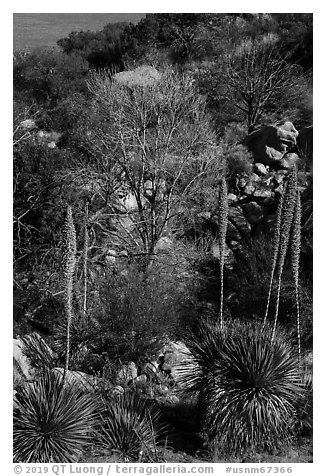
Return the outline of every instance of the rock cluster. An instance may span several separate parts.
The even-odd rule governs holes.
[[[272,125],[265,126],[248,135],[244,143],[252,153],[255,161],[267,165],[278,165],[287,168],[291,167],[295,161],[299,159],[298,154],[292,154],[289,157],[288,153],[296,146],[299,133],[291,122],[285,122],[282,126]]]
[[[256,235],[263,232],[268,234],[272,234],[274,225],[278,201],[282,193],[286,178],[289,173],[288,169],[276,169],[261,163],[255,163],[253,167],[252,173],[243,173],[237,176],[235,188],[228,195],[228,222],[226,239],[225,264],[226,268],[232,269],[234,262],[234,252],[241,250],[241,242],[247,235]],[[218,234],[218,216],[209,212],[202,212],[196,215],[202,229],[210,229]],[[299,182],[299,188],[302,193],[305,190],[311,181],[311,172],[299,172],[298,176]],[[217,241],[212,244],[212,255],[218,259],[220,255],[218,242]]]

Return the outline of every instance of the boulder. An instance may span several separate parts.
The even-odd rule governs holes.
[[[284,188],[284,187],[281,183],[279,186],[274,189],[274,193],[277,195],[282,195]]]
[[[127,364],[122,366],[122,368],[118,371],[116,379],[117,384],[128,384],[129,382],[134,380],[138,376],[138,372],[136,364],[134,362],[130,362]]]
[[[255,191],[256,187],[252,184],[249,184],[244,187],[244,193],[247,195],[252,195]]]
[[[251,182],[259,182],[260,180],[260,176],[258,174],[254,173],[252,173],[250,179],[251,177]]]
[[[154,67],[148,66],[141,66],[133,70],[125,71],[115,74],[114,81],[122,85],[130,87],[135,87],[139,86],[144,87],[153,86],[160,78],[160,74]]]
[[[144,374],[147,378],[151,379],[155,378],[156,375],[159,370],[159,363],[155,361],[153,361],[145,364],[142,370],[142,374]]]
[[[283,183],[285,177],[284,173],[279,172],[274,175],[274,180],[277,185],[279,185]]]
[[[14,386],[24,380],[29,380],[34,377],[35,372],[30,363],[28,359],[23,352],[24,348],[24,343],[19,339],[13,339],[13,370]]]
[[[253,194],[253,197],[258,199],[262,199],[271,198],[272,194],[272,191],[269,189],[263,188],[265,187],[259,187],[261,188],[257,188]]]
[[[237,201],[238,199],[236,195],[232,193],[229,193],[227,196],[228,203],[231,204]]]
[[[108,266],[114,265],[116,262],[117,252],[115,250],[109,249],[105,257],[105,261]]]
[[[123,394],[124,394],[124,388],[122,386],[118,385],[114,387],[111,390],[111,395],[114,396],[119,396]]]
[[[144,374],[140,374],[142,375],[137,376],[135,380],[135,383],[138,385],[145,385],[147,383],[147,379],[148,380],[146,375]]]
[[[228,218],[231,223],[235,226],[242,236],[248,235],[251,231],[251,227],[247,220],[246,219],[242,210],[240,207],[229,207],[228,212]]]
[[[281,160],[281,166],[286,169],[290,169],[291,168],[300,160],[299,156],[295,153],[291,152],[292,153],[287,153]]]
[[[129,193],[122,198],[120,200],[121,205],[122,204],[124,208],[127,213],[138,209],[138,206],[136,197],[133,193]]]
[[[242,248],[241,243],[240,241],[232,240],[228,242],[228,246],[232,252],[237,252],[241,250]]]
[[[248,135],[244,143],[252,153],[255,162],[265,165],[276,165],[281,166],[281,162],[285,154],[289,151],[296,145],[296,141],[299,133],[291,122],[285,122],[282,126],[270,125],[264,127]]]
[[[95,384],[94,378],[91,376],[83,372],[78,371],[74,371],[68,370],[66,376],[66,382],[71,385],[80,387],[81,389],[86,390],[94,390]],[[55,368],[51,370],[52,372],[57,374],[63,376],[64,372],[64,368]]]
[[[230,222],[228,222],[226,237],[227,240],[230,241],[239,241],[243,238],[242,237],[240,233],[236,227]]]
[[[259,163],[254,164],[254,170],[257,174],[261,176],[265,176],[268,173],[267,170],[266,166],[264,164],[257,162]]]
[[[248,221],[251,225],[255,225],[262,221],[264,217],[264,212],[262,207],[255,202],[252,201],[243,205],[243,210],[246,217]]]
[[[164,362],[162,368],[162,370],[170,374],[174,379],[176,370],[183,362],[189,360],[189,354],[190,356],[189,350],[185,344],[180,341],[175,342],[171,342],[166,345],[163,350],[164,356]]]

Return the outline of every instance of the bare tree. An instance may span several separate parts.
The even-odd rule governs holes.
[[[205,100],[195,92],[193,85],[188,78],[169,71],[147,82],[122,84],[115,79],[96,75],[90,83],[90,88],[96,100],[95,106],[99,119],[97,129],[92,132],[94,140],[101,146],[103,155],[114,161],[114,172],[120,179],[120,190],[124,186],[134,203],[132,207],[126,206],[126,210],[117,209],[112,198],[108,204],[111,208],[115,221],[120,223],[119,239],[124,241],[134,254],[142,254],[146,267],[152,261],[156,244],[168,229],[169,224],[184,196],[198,178],[207,172],[213,161],[217,162],[214,134],[205,109]],[[126,223],[126,211],[128,219]]]
[[[299,79],[301,72],[300,67],[289,63],[279,55],[275,45],[271,43],[263,44],[249,41],[227,57],[224,68],[215,86],[218,96],[232,104],[246,121],[248,132],[251,132],[267,112],[274,112],[285,111],[287,105],[294,103],[302,92]]]

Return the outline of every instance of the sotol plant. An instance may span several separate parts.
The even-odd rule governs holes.
[[[100,428],[100,445],[103,449],[117,452],[127,460],[144,460],[152,462],[155,456],[157,443],[162,442],[166,428],[161,420],[159,410],[155,408],[144,399],[130,392],[125,392],[124,394],[113,397],[110,400],[102,401],[100,412],[101,423]]]
[[[67,385],[63,386],[61,375],[52,373],[45,370],[38,380],[21,388],[16,395],[16,404],[14,408],[13,434],[14,442],[13,446],[14,452],[14,461],[28,463],[75,462],[85,445],[89,444],[92,438],[91,430],[96,421],[95,412],[95,406],[89,395],[85,394],[75,386]]]
[[[273,330],[268,324],[261,330],[255,323],[230,323],[222,329],[219,325],[203,324],[197,334],[187,343],[190,353],[188,360],[179,367],[177,375],[178,384],[186,394],[196,395],[201,408],[203,428],[213,442],[220,455],[229,456],[248,450],[272,450],[291,438],[295,430],[296,414],[301,391],[299,370],[286,336],[277,331],[274,342],[270,341]]]

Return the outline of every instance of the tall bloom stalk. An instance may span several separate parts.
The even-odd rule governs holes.
[[[274,234],[274,248],[271,273],[267,304],[263,324],[265,327],[267,319],[271,300],[272,288],[276,271],[277,273],[277,282],[276,301],[271,340],[274,342],[278,317],[282,279],[286,255],[289,248],[291,253],[291,259],[292,271],[294,279],[296,302],[298,347],[299,359],[301,354],[300,333],[299,285],[299,265],[301,237],[301,208],[300,193],[298,187],[298,180],[297,167],[294,166],[289,175],[287,183],[286,183],[279,203]]]
[[[221,327],[223,326],[223,312],[224,290],[224,269],[225,259],[226,237],[228,221],[228,211],[227,190],[227,186],[225,176],[223,176],[220,181],[220,184],[218,194],[218,220],[219,230],[218,239],[220,259],[219,258],[220,266],[220,306],[219,319]]]
[[[87,270],[88,256],[89,240],[88,227],[87,229],[88,221],[88,203],[86,203],[85,208],[84,234],[84,239],[83,260],[83,276],[84,280],[83,299],[83,312],[85,318],[87,311]]]
[[[65,277],[66,281],[66,300],[65,304],[67,321],[66,342],[66,358],[63,379],[63,384],[65,380],[69,365],[70,347],[70,330],[73,312],[73,307],[72,303],[73,299],[73,293],[74,277],[76,261],[76,234],[71,207],[69,205],[67,209],[67,214],[65,227],[66,249]]]

